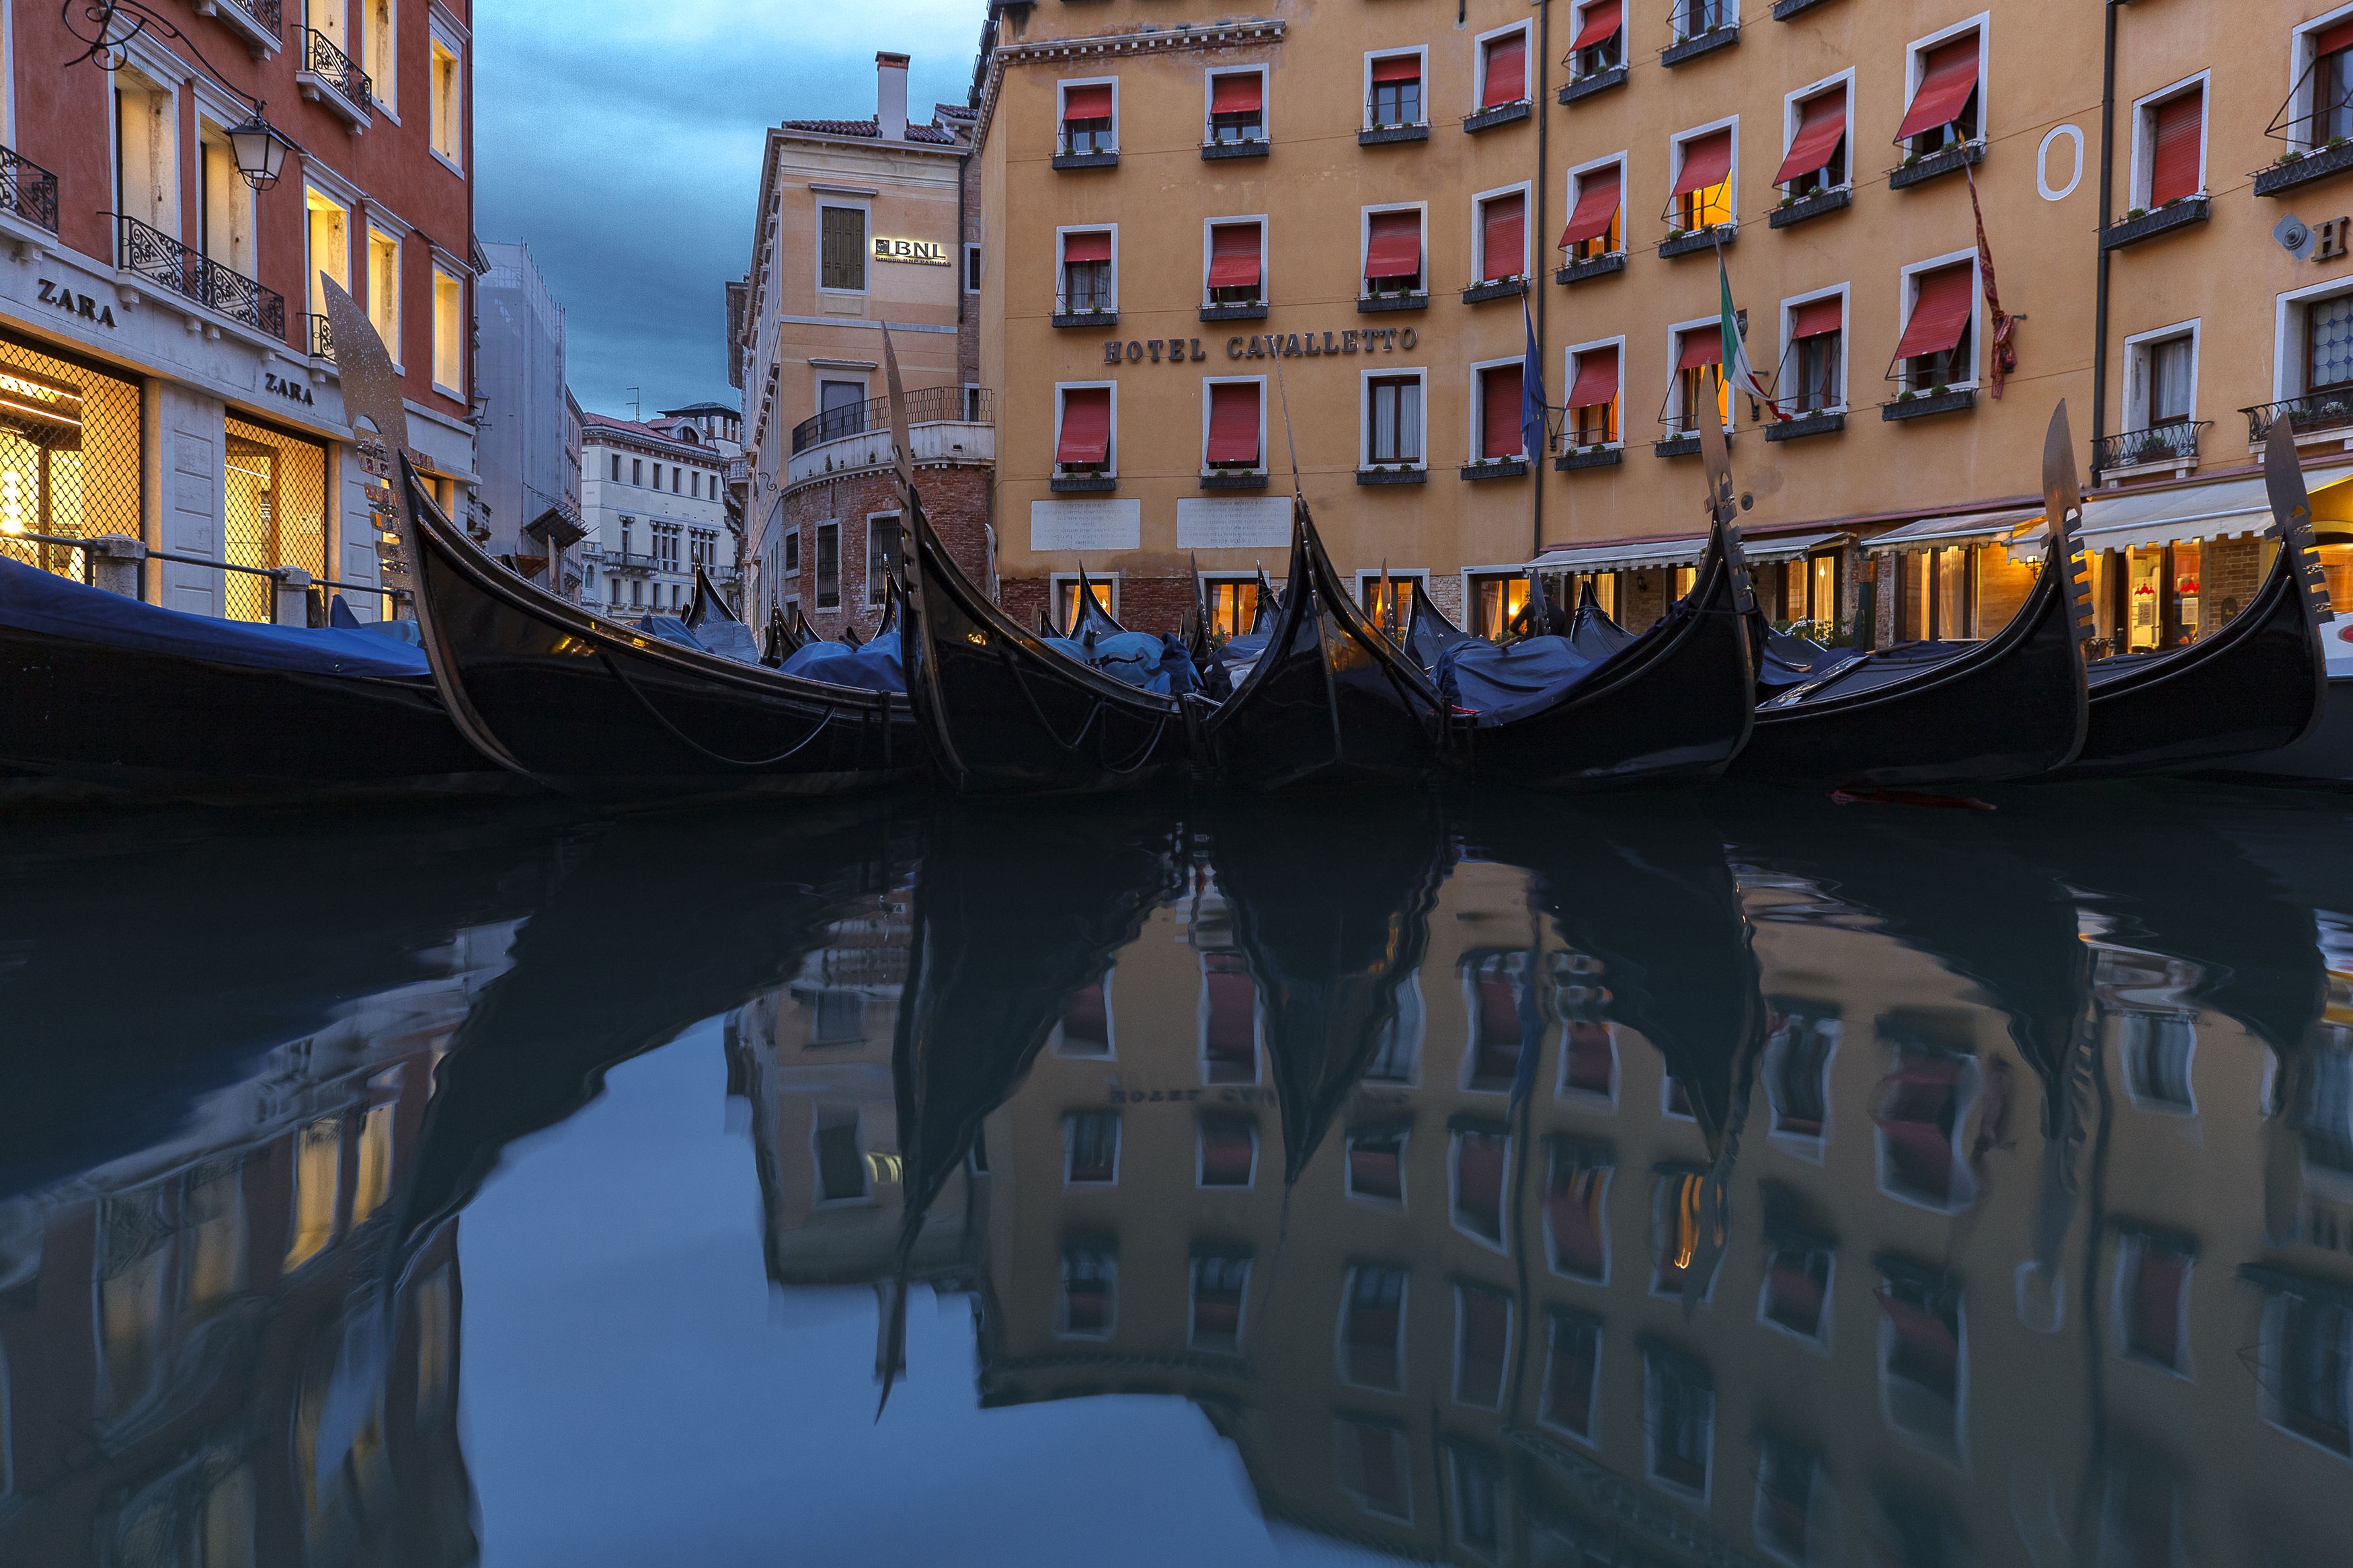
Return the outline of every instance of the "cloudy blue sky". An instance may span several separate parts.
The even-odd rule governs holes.
[[[765,128],[785,118],[861,118],[873,113],[875,51],[893,48],[913,55],[910,110],[921,119],[933,102],[964,100],[984,9],[981,0],[677,0],[659,6],[583,6],[575,0],[504,0],[477,7],[477,227],[484,239],[527,241],[568,320],[570,382],[584,408],[627,416],[634,384],[649,410],[709,398],[736,402],[725,378],[723,284],[745,271]]]

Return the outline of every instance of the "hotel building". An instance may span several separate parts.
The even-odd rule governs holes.
[[[21,4],[0,8],[0,553],[80,578],[91,554],[70,542],[114,533],[179,559],[148,558],[142,591],[148,601],[197,613],[263,620],[323,614],[313,583],[366,588],[379,580],[363,472],[346,420],[319,274],[350,289],[394,353],[408,413],[410,454],[448,510],[470,523],[475,473],[470,326],[480,260],[472,237],[470,6],[463,0],[153,0],[160,25],[135,31],[105,63],[65,64],[85,51],[65,25],[88,8]],[[257,99],[291,145],[276,184],[258,192],[240,176],[228,132],[248,120]],[[357,614],[378,614],[378,594],[351,594]]]
[[[1247,619],[1257,566],[1282,569],[1293,468],[1340,568],[1362,584],[1419,577],[1446,613],[1493,635],[1518,604],[1527,566],[1593,584],[1621,620],[1647,625],[1687,580],[1704,541],[1696,419],[1725,423],[1768,614],[1833,637],[1970,637],[1998,626],[2021,598],[2040,552],[2040,449],[2052,405],[2063,397],[2094,492],[2087,522],[2098,560],[2102,652],[2168,644],[2217,624],[2244,600],[2265,563],[2258,459],[2275,413],[2292,406],[2314,460],[2346,448],[2353,417],[2353,259],[2329,194],[2353,190],[2353,8],[2305,1],[2263,14],[2183,5],[2031,6],[2009,1],[1559,0],[1214,7],[1129,0],[1079,5],[995,0],[976,77],[973,129],[983,247],[978,382],[997,397],[997,576],[1016,615],[1068,599],[1082,560],[1133,622],[1173,627],[1198,561],[1224,626]],[[2313,479],[2340,608],[2352,602],[2352,508],[2331,467]],[[1719,258],[1757,381],[1723,391]],[[1538,375],[1544,417],[1523,417]]]

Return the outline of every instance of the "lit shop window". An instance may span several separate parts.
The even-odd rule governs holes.
[[[87,552],[70,544],[45,543],[26,536],[83,540],[108,532],[143,537],[140,510],[142,431],[139,392],[135,384],[0,340],[0,556],[81,581],[86,572]]]

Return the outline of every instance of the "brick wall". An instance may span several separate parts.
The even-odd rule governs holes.
[[[1117,618],[1130,630],[1158,634],[1179,632],[1194,605],[1193,584],[1189,575],[1147,577],[1124,574],[1119,580],[1115,601]],[[1025,628],[1034,626],[1040,610],[1050,605],[1050,579],[1045,577],[1007,578],[1000,583],[1000,604],[1005,612]]]
[[[1638,633],[1647,630],[1663,616],[1667,606],[1672,575],[1667,569],[1654,568],[1623,573],[1620,578],[1623,599],[1617,620],[1626,629]]]
[[[2202,551],[2200,606],[2207,627],[2218,626],[2247,606],[2260,586],[2265,565],[2263,541],[2250,536],[2207,541]]]
[[[897,510],[896,483],[890,470],[879,468],[828,475],[788,491],[784,498],[784,527],[801,531],[800,575],[790,585],[770,584],[779,601],[796,593],[812,626],[822,636],[838,638],[845,627],[854,626],[861,639],[871,637],[880,621],[882,607],[866,604],[868,516]],[[991,469],[968,464],[919,467],[916,485],[927,516],[961,570],[985,591],[988,570],[987,526],[990,509]],[[816,592],[816,543],[818,524],[829,521],[840,524],[840,604],[838,609],[819,609]],[[747,606],[746,618],[760,628],[766,625],[768,605]]]

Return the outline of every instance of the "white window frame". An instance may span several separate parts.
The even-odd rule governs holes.
[[[1413,1268],[1381,1263],[1352,1264],[1345,1275],[1334,1340],[1337,1381],[1344,1387],[1403,1396],[1412,1382],[1409,1351]],[[1357,1384],[1349,1376],[1347,1331],[1355,1296],[1355,1284],[1361,1272],[1368,1267],[1406,1276],[1398,1295],[1397,1332],[1393,1344],[1398,1381],[1395,1389]]]
[[[1670,10],[1670,25],[1673,30],[1672,42],[1680,43],[1692,37],[1702,37],[1706,35],[1684,33],[1682,29],[1686,0],[1675,0]],[[1719,31],[1726,27],[1736,28],[1740,26],[1739,0],[1724,0],[1725,15],[1725,21],[1712,31]]]
[[[1978,58],[1976,91],[1978,102],[1978,131],[1972,141],[1979,144],[1989,144],[1991,133],[1989,79],[1989,37],[1990,10],[1981,12],[1915,39],[1906,46],[1905,94],[1897,118],[1899,123],[1916,98],[1926,72],[1925,57],[1944,43],[1974,29],[1978,38]]]
[[[810,581],[811,613],[819,616],[838,616],[844,613],[842,584],[842,563],[840,544],[840,523],[839,519],[820,519],[813,523],[806,563]],[[829,606],[823,604],[821,596],[821,582],[817,568],[819,552],[817,546],[828,528],[834,530],[835,547],[836,603]]]
[[[1239,1185],[1221,1184],[1213,1188],[1206,1182],[1206,1152],[1202,1139],[1203,1120],[1197,1117],[1195,1124],[1196,1190],[1237,1192],[1254,1187],[1262,1145],[1257,1122],[1250,1117],[1225,1115],[1219,1118],[1233,1125],[1246,1128],[1250,1133],[1251,1150],[1250,1169],[1246,1180]]]
[[[1833,297],[1841,300],[1841,349],[1836,405],[1823,413],[1845,413],[1851,407],[1852,359],[1852,282],[1843,282],[1785,298],[1780,301],[1778,345],[1781,353],[1775,363],[1778,366],[1787,360],[1794,342],[1791,334],[1794,315],[1799,307]]]
[[[871,197],[841,195],[828,191],[817,193],[813,203],[816,219],[811,235],[813,279],[817,294],[846,298],[863,298],[871,293],[873,258],[871,253],[873,231]],[[861,287],[854,289],[827,286],[824,281],[824,213],[828,207],[859,211],[861,216]]]
[[[1106,613],[1117,619],[1120,593],[1120,573],[1113,571],[1085,574],[1086,580],[1092,584],[1109,586],[1111,602]],[[1050,573],[1048,614],[1050,620],[1055,606],[1059,605],[1061,589],[1066,586],[1075,587],[1082,578],[1079,572]]]
[[[1969,1171],[1966,1150],[1962,1147],[1967,1127],[1984,1091],[1984,1073],[1974,1057],[1960,1061],[1955,1085],[1954,1131],[1950,1142],[1956,1175],[1951,1196],[1943,1205],[1931,1202],[1926,1197],[1901,1191],[1893,1183],[1893,1167],[1885,1129],[1873,1126],[1874,1188],[1883,1195],[1906,1205],[1936,1214],[1959,1215],[1973,1207],[1979,1194],[1974,1174]]]
[[[1369,612],[1368,592],[1385,576],[1381,569],[1360,569],[1355,574],[1356,599],[1359,609]],[[1390,567],[1385,573],[1392,584],[1420,582],[1426,594],[1430,576],[1430,568]]]
[[[1588,175],[1614,167],[1619,175],[1619,246],[1604,255],[1626,255],[1630,243],[1628,201],[1630,191],[1628,176],[1629,150],[1622,149],[1615,153],[1574,165],[1565,172],[1565,192],[1564,226],[1575,212],[1580,197],[1580,182]],[[1552,248],[1563,248],[1556,244]]]
[[[2285,1366],[2284,1340],[2285,1317],[2292,1299],[2310,1306],[2316,1304],[2314,1298],[2300,1290],[2268,1288],[2259,1320],[2260,1365],[2276,1368]],[[2342,1462],[2349,1458],[2344,1451],[2330,1447],[2290,1427],[2284,1419],[2277,1380],[2258,1378],[2260,1416],[2267,1426],[2295,1441]],[[2353,1384],[2353,1370],[2339,1373],[2344,1382]]]
[[[1664,405],[1671,417],[1669,423],[1676,437],[1695,432],[1681,428],[1689,422],[1681,405],[1682,384],[1678,366],[1684,337],[1693,331],[1703,331],[1720,333],[1721,317],[1712,316],[1671,323],[1667,330],[1667,353],[1666,357],[1667,395]],[[1727,434],[1733,432],[1739,399],[1727,397],[1724,426]],[[1728,379],[1729,366],[1719,367]],[[1621,397],[1624,379],[1621,362]]]
[[[1124,1118],[1115,1110],[1106,1110],[1092,1107],[1066,1113],[1062,1121],[1064,1158],[1062,1168],[1062,1184],[1066,1189],[1073,1187],[1102,1188],[1115,1187],[1118,1184],[1124,1142]],[[1075,1150],[1075,1125],[1078,1116],[1082,1115],[1107,1115],[1111,1118],[1114,1131],[1109,1179],[1104,1181],[1080,1181],[1073,1178]]]
[[[1730,161],[1727,173],[1727,209],[1731,216],[1716,227],[1736,230],[1739,227],[1741,153],[1740,117],[1736,114],[1682,130],[1671,135],[1670,191],[1680,179],[1691,143],[1721,130],[1730,129]],[[1670,197],[1669,206],[1678,198]]]
[[[1359,374],[1358,435],[1357,466],[1360,470],[1371,468],[1369,421],[1370,384],[1376,380],[1416,380],[1421,392],[1417,403],[1420,426],[1418,444],[1422,457],[1416,462],[1401,466],[1403,471],[1428,471],[1430,445],[1429,414],[1430,390],[1428,367],[1415,365],[1361,369]]]
[[[1373,68],[1377,60],[1412,56],[1418,59],[1421,94],[1422,118],[1414,124],[1426,127],[1430,124],[1431,98],[1429,46],[1420,46],[1371,49],[1363,53],[1362,87],[1360,97],[1360,131],[1373,130]]]
[[[1557,1310],[1547,1310],[1546,1314],[1545,1359],[1537,1404],[1537,1423],[1545,1431],[1561,1436],[1589,1449],[1599,1449],[1601,1378],[1600,1374],[1607,1333],[1606,1324],[1588,1313],[1577,1312],[1571,1314],[1590,1325],[1596,1337],[1596,1350],[1587,1393],[1588,1430],[1581,1433],[1551,1421],[1546,1414],[1548,1393],[1554,1382],[1553,1365],[1557,1351],[1551,1330]]]
[[[818,1141],[820,1133],[827,1129],[815,1113],[811,1115],[807,1140],[810,1168],[818,1177],[811,1207],[820,1210],[836,1210],[872,1205],[874,1194],[874,1172],[867,1163],[863,1134],[864,1113],[861,1107],[850,1107],[850,1126],[853,1131],[853,1143],[858,1152],[861,1192],[848,1197],[829,1198],[823,1195],[821,1154]]]
[[[1450,1228],[1480,1247],[1499,1256],[1509,1257],[1513,1234],[1509,1197],[1509,1173],[1518,1139],[1507,1127],[1504,1134],[1503,1165],[1506,1174],[1504,1188],[1499,1194],[1499,1237],[1493,1241],[1463,1226],[1459,1217],[1459,1158],[1465,1136],[1493,1136],[1477,1128],[1451,1127],[1448,1128],[1446,1214]]]
[[[2303,313],[2310,305],[2340,296],[2353,294],[2353,278],[2342,277],[2275,295],[2275,329],[2273,401],[2285,401],[2305,395],[2303,385],[2309,373],[2305,362],[2306,332]],[[2313,439],[2335,442],[2339,437],[2334,430]]]
[[[1508,364],[1524,364],[1524,354],[1512,354],[1472,362],[1468,368],[1467,388],[1468,392],[1466,462],[1482,461],[1483,447],[1482,441],[1484,411],[1483,375],[1488,370]],[[1537,455],[1522,450],[1516,454],[1516,460],[1534,462]],[[1527,983],[1533,983],[1533,976],[1523,976]],[[1504,461],[1515,460],[1507,457]]]
[[[1535,208],[1532,181],[1523,181],[1474,193],[1472,198],[1472,218],[1473,284],[1504,280],[1514,277],[1533,280]],[[1488,278],[1487,258],[1484,254],[1485,236],[1484,206],[1490,200],[1517,194],[1523,202],[1523,252],[1514,273]]]
[[[1359,210],[1359,241],[1356,283],[1358,299],[1370,298],[1364,266],[1368,254],[1370,221],[1374,216],[1402,212],[1415,212],[1419,226],[1419,268],[1412,292],[1425,294],[1430,291],[1430,258],[1429,208],[1428,201],[1365,205]]]
[[[1490,45],[1514,32],[1524,34],[1522,89],[1513,101],[1533,103],[1536,47],[1533,20],[1525,19],[1473,35],[1471,102],[1466,113],[1472,115],[1486,111],[1480,107],[1484,98]]]
[[[1829,1247],[1830,1267],[1825,1280],[1822,1304],[1814,1335],[1803,1334],[1770,1316],[1767,1310],[1771,1297],[1771,1267],[1773,1257],[1783,1249],[1768,1241],[1762,1278],[1759,1284],[1755,1319],[1758,1324],[1825,1357],[1831,1353],[1838,1260],[1837,1247]]]
[[[1256,75],[1260,79],[1261,91],[1261,140],[1271,142],[1271,65],[1262,64],[1254,65],[1205,67],[1203,70],[1203,96],[1202,139],[1204,146],[1209,144],[1213,136],[1210,105],[1213,101],[1215,82],[1218,78]]]
[[[2187,335],[2190,341],[2190,418],[2196,421],[2202,353],[2202,317],[2126,335],[2123,342],[2122,381],[2126,434],[2150,430],[2150,408],[2154,389],[2148,350],[2156,344]]]
[[[863,608],[879,611],[888,604],[887,585],[882,598],[877,599],[871,595],[872,559],[875,522],[884,519],[895,519],[901,523],[903,538],[905,534],[905,521],[903,511],[896,507],[865,513],[866,529],[863,542],[867,554],[866,569],[861,581],[860,603]]]
[[[457,331],[459,335],[457,349],[458,374],[461,382],[467,377],[470,332],[465,279],[456,268],[436,257],[433,261],[434,284],[432,304],[431,372],[434,390],[460,402],[467,401],[467,391],[462,385],[453,386],[439,380],[440,360],[438,334],[440,331],[438,302],[441,280],[447,279],[457,286],[459,301]]]
[[[379,110],[395,124],[398,124],[397,103],[399,42],[400,38],[398,0],[383,0],[389,13],[387,28],[392,45],[386,52],[389,70],[369,70],[373,110]],[[363,37],[362,55],[373,53],[373,40],[377,31],[366,12],[373,6],[364,6],[361,21]]]
[[[1601,349],[1612,349],[1616,352],[1618,374],[1616,397],[1618,437],[1604,445],[1602,449],[1623,449],[1626,446],[1628,400],[1626,336],[1622,334],[1566,345],[1563,351],[1563,397],[1567,396],[1577,384],[1580,356]],[[1567,441],[1572,410],[1564,409],[1563,440]],[[1613,1067],[1611,1101],[1615,1103],[1617,1074]],[[1564,1081],[1563,1092],[1583,1095],[1583,1091],[1567,1090]],[[1564,1051],[1562,1071],[1566,1073],[1567,1057]]]
[[[1051,1055],[1073,1059],[1113,1062],[1117,1061],[1114,1007],[1113,998],[1113,980],[1117,969],[1115,964],[1104,972],[1098,983],[1104,1003],[1105,1048],[1102,1053],[1071,1050],[1066,1045],[1063,1022],[1058,1018],[1050,1033],[1049,1048]],[[1067,574],[1074,581],[1076,574]]]
[[[2310,76],[2317,61],[2316,37],[2342,20],[2353,17],[2353,5],[2345,5],[2294,26],[2290,33],[2289,67],[2290,95],[2286,108],[2289,130],[2287,144],[2293,150],[2308,153],[2315,149],[2306,132],[2312,121],[2312,109],[2316,84]]]
[[[1059,149],[1062,144],[1062,132],[1067,123],[1066,111],[1068,90],[1075,87],[1109,86],[1113,92],[1112,119],[1112,153],[1120,153],[1123,125],[1121,111],[1120,79],[1113,75],[1091,77],[1057,79],[1053,131],[1054,145]]]
[[[1060,303],[1067,299],[1064,250],[1067,237],[1075,235],[1109,234],[1111,240],[1110,279],[1111,302],[1109,310],[1096,312],[1103,315],[1115,314],[1120,307],[1121,285],[1120,226],[1115,222],[1058,226],[1054,231],[1052,289],[1058,314]]]
[[[1599,1174],[1599,1190],[1597,1205],[1601,1252],[1601,1272],[1598,1279],[1565,1270],[1561,1265],[1548,1215],[1542,1229],[1546,1269],[1551,1278],[1606,1289],[1614,1273],[1614,1260],[1610,1239],[1609,1196],[1616,1176],[1615,1163],[1591,1166]],[[1553,1155],[1548,1153],[1545,1178],[1546,1194],[1549,1198]]]
[[[1268,431],[1269,415],[1266,375],[1241,375],[1205,376],[1201,378],[1199,461],[1201,477],[1214,474],[1265,473],[1269,471]],[[1210,468],[1207,454],[1212,399],[1211,388],[1220,384],[1250,384],[1256,386],[1259,419],[1257,466],[1252,468]]]
[[[1955,1301],[1956,1376],[1952,1425],[1948,1444],[1941,1433],[1930,1435],[1895,1416],[1891,1364],[1899,1336],[1892,1320],[1883,1311],[1878,1314],[1876,1341],[1877,1397],[1883,1424],[1913,1445],[1942,1459],[1965,1463],[1969,1451],[1968,1419],[1970,1376],[1969,1321],[1966,1293]],[[1883,1287],[1888,1278],[1883,1271]]]
[[[1199,1353],[1221,1355],[1238,1354],[1246,1342],[1250,1315],[1250,1288],[1255,1262],[1254,1257],[1243,1256],[1237,1259],[1243,1265],[1243,1279],[1234,1334],[1234,1347],[1230,1352],[1220,1349]],[[1202,1255],[1188,1253],[1187,1258],[1186,1344],[1188,1351],[1195,1351],[1194,1334],[1198,1300],[1198,1266]],[[1258,1139],[1254,1124],[1252,1130],[1252,1177],[1254,1182]],[[1215,1254],[1208,1256],[1220,1256],[1231,1258],[1233,1254]]]
[[[1120,448],[1118,383],[1110,381],[1067,381],[1054,384],[1053,446],[1049,449],[1052,468],[1060,468],[1059,453],[1067,393],[1074,391],[1102,389],[1109,392],[1109,448],[1103,476],[1116,479]],[[1114,248],[1114,269],[1117,265]]]
[[[1985,307],[1978,251],[1970,248],[1949,252],[1899,268],[1896,321],[1898,344],[1908,327],[1916,300],[1915,279],[1921,276],[1965,262],[1969,267],[1971,293],[1970,377],[1947,383],[1950,391],[1974,389],[1980,384],[1985,345],[1984,321]]]
[[[1201,230],[1201,306],[1205,309],[1210,306],[1208,279],[1211,265],[1215,229],[1221,226],[1256,226],[1259,238],[1260,299],[1262,303],[1271,300],[1271,272],[1270,215],[1262,213],[1204,218]],[[1114,259],[1114,293],[1116,297],[1116,263]],[[1114,237],[1114,258],[1116,254],[1116,240]]]
[[[2211,70],[2207,68],[2133,100],[2131,108],[2130,177],[2128,181],[2126,208],[2151,209],[2155,144],[2154,112],[2195,89],[2201,97],[2200,134],[2197,195],[2207,195],[2212,104]],[[2108,221],[2118,221],[2117,215],[2111,215]]]
[[[968,296],[976,296],[981,293],[983,250],[981,241],[966,241],[963,247],[964,284],[963,290]]]
[[[367,258],[367,277],[370,303],[366,313],[373,325],[377,325],[376,286],[374,265],[377,239],[387,241],[392,248],[396,288],[392,311],[393,339],[386,343],[396,374],[405,374],[406,302],[399,286],[405,282],[406,264],[404,251],[406,235],[386,227],[376,212],[369,211],[366,220],[365,253]]]
[[[1208,957],[1240,957],[1240,953],[1222,949],[1201,952],[1198,964],[1199,977],[1195,1032],[1196,1056],[1201,1083],[1206,1086],[1211,1083],[1207,1037],[1211,1015]],[[1250,1082],[1254,1085],[1265,1079],[1267,1068],[1264,1007],[1254,973],[1250,975],[1252,985],[1252,1077]]]
[[[1703,1486],[1696,1491],[1664,1478],[1656,1468],[1657,1445],[1655,1438],[1661,1406],[1657,1360],[1646,1355],[1643,1369],[1643,1423],[1641,1436],[1644,1476],[1653,1487],[1670,1495],[1695,1501],[1704,1510],[1710,1502],[1715,1476],[1714,1449],[1721,1414],[1722,1390],[1711,1387],[1705,1433]]]
[[[1513,1293],[1470,1279],[1458,1277],[1450,1281],[1453,1288],[1455,1312],[1450,1396],[1451,1403],[1472,1410],[1500,1411],[1512,1391],[1513,1377],[1511,1364],[1521,1326],[1518,1321],[1518,1302]],[[1463,1301],[1467,1292],[1476,1290],[1501,1297],[1505,1305],[1506,1318],[1502,1372],[1498,1383],[1496,1403],[1489,1405],[1466,1399],[1461,1389],[1467,1322]]]
[[[1582,33],[1590,10],[1603,0],[1575,0],[1570,8],[1568,38],[1573,40]],[[1627,22],[1622,5],[1618,35],[1620,59],[1619,65],[1605,69],[1621,69],[1630,63]],[[1565,62],[1565,66],[1571,73],[1567,79],[1571,81],[1581,81],[1586,78],[1575,73],[1573,58]]]
[[[1406,1124],[1372,1123],[1344,1132],[1344,1156],[1357,1131],[1385,1132],[1393,1129],[1398,1133],[1398,1194],[1395,1199],[1377,1194],[1357,1192],[1354,1185],[1353,1164],[1344,1157],[1342,1170],[1344,1195],[1351,1201],[1373,1205],[1394,1212],[1403,1212],[1410,1194],[1410,1175],[1408,1153],[1414,1137],[1410,1126]]]
[[[451,141],[461,155],[467,146],[470,109],[468,88],[470,78],[467,46],[436,17],[430,18],[427,59],[427,146],[431,155],[462,178],[466,172],[459,157],[453,157],[434,144],[434,87],[431,51],[436,44],[453,57],[455,68],[452,73],[450,106]]]
[[[1852,67],[1785,94],[1783,100],[1783,129],[1779,160],[1786,162],[1802,121],[1802,105],[1827,95],[1832,89],[1843,88],[1845,110],[1846,178],[1825,190],[1852,190],[1856,186],[1859,152],[1855,138],[1855,71]]]
[[[1060,1339],[1101,1342],[1112,1340],[1116,1332],[1119,1298],[1119,1256],[1115,1248],[1109,1251],[1110,1262],[1108,1300],[1103,1327],[1099,1331],[1078,1331],[1071,1328],[1067,1319],[1067,1280],[1061,1278],[1061,1271],[1067,1265],[1068,1248],[1057,1251],[1056,1337]]]

